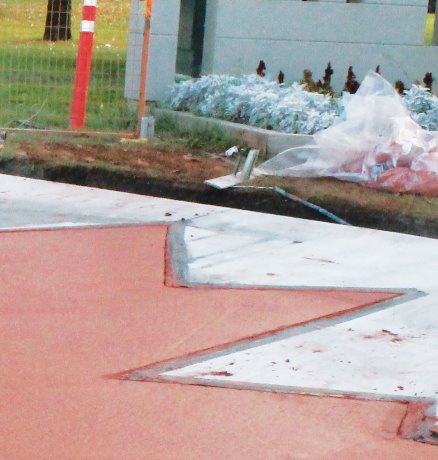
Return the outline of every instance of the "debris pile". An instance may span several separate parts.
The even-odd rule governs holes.
[[[438,105],[429,106],[431,100],[426,90],[415,87],[408,94],[407,105],[392,86],[377,73],[370,71],[355,94],[343,94],[344,113],[341,119],[331,127],[315,134],[311,145],[287,150],[264,163],[258,169],[259,173],[272,175],[296,177],[314,177],[329,176],[359,182],[371,187],[387,189],[393,191],[438,195],[438,132],[424,130],[410,115],[410,109],[422,110],[429,107],[430,111],[438,113]]]

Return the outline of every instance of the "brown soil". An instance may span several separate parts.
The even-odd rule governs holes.
[[[48,163],[54,165],[67,165],[78,164],[92,166],[101,166],[139,173],[144,173],[150,176],[174,181],[200,184],[208,178],[229,174],[233,167],[219,155],[200,153],[194,154],[176,147],[170,148],[159,142],[149,145],[128,141],[116,144],[93,145],[77,143],[71,144],[56,142],[32,141],[31,143],[20,141],[15,144],[14,151],[15,155],[22,158],[27,158],[37,163]]]
[[[295,179],[263,178],[251,183],[265,189],[231,189],[220,191],[206,186],[202,181],[231,173],[234,167],[220,152],[204,148],[190,149],[174,142],[157,141],[148,144],[110,139],[99,139],[83,136],[71,139],[28,136],[21,134],[16,137],[10,136],[6,146],[0,153],[0,172],[50,180],[178,199],[319,220],[330,221],[327,217],[303,205],[279,196],[271,188],[278,186],[331,212],[354,225],[434,237],[438,237],[438,198],[417,196],[409,194],[397,194],[368,189],[357,184],[342,182],[332,179]]]

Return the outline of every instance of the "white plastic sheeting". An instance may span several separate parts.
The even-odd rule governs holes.
[[[263,174],[294,177],[320,177],[327,176],[362,182],[369,186],[380,187],[403,192],[407,191],[438,194],[438,132],[426,131],[410,117],[410,113],[404,101],[396,92],[390,84],[379,75],[371,71],[366,76],[356,95],[343,94],[344,113],[340,120],[331,127],[314,135],[312,144],[287,150],[264,163],[258,168],[257,172]]]

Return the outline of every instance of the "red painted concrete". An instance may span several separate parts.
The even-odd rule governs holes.
[[[0,278],[2,285],[0,304],[0,361],[2,372],[0,387],[0,459],[21,459],[268,459],[305,458],[348,459],[373,457],[379,459],[431,459],[437,452],[435,447],[400,439],[396,434],[407,408],[401,403],[361,401],[175,385],[107,380],[104,376],[222,344],[386,298],[390,294],[317,291],[236,290],[169,288],[163,284],[166,227],[105,228],[6,233],[0,234]]]

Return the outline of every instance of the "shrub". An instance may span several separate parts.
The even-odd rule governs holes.
[[[404,99],[413,119],[419,123],[424,128],[430,131],[434,131],[438,130],[438,98],[432,94],[429,89],[418,85],[413,85],[410,90],[404,91]]]
[[[335,98],[330,94],[324,94],[306,91],[302,85],[295,83],[289,86],[254,75],[235,77],[224,75],[209,75],[196,80],[189,80],[176,84],[172,88],[168,105],[175,110],[189,111],[199,115],[223,119],[248,124],[252,126],[289,133],[311,134],[331,126],[343,111],[342,98]],[[399,83],[398,90],[404,92],[403,97],[412,116],[426,130],[438,130],[438,99],[429,89],[414,84],[409,91],[403,91]],[[352,75],[350,80],[356,82]]]
[[[200,115],[218,118],[244,123],[261,128],[272,129],[288,133],[297,133],[312,134],[331,125],[339,114],[341,108],[337,100],[330,95],[306,92],[301,85],[295,83],[287,87],[256,75],[237,77],[214,75],[209,75],[196,80],[184,82],[173,86],[169,102],[171,109],[190,111]]]

